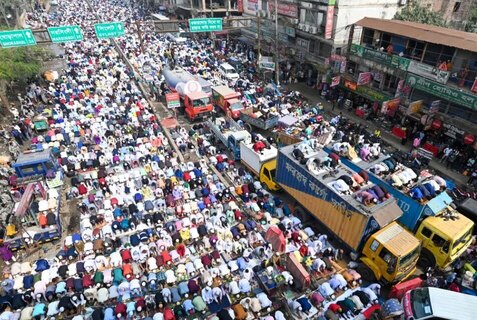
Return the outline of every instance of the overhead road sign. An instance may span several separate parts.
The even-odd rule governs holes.
[[[75,25],[76,26],[68,26],[50,27],[48,28],[48,32],[53,43],[58,43],[76,41],[81,41],[83,40],[83,36],[82,31],[80,27]]]
[[[23,29],[19,30],[0,31],[0,44],[2,48],[8,48],[25,46],[36,45],[36,41],[34,37],[31,29]]]
[[[110,22],[106,23],[102,23],[96,24],[94,26],[96,34],[98,38],[99,39],[105,39],[124,36],[125,34],[124,24],[121,22]]]
[[[223,22],[222,18],[196,18],[194,19],[189,19],[189,26],[190,32],[205,32],[222,31],[223,29]]]

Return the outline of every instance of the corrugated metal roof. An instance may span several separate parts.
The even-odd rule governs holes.
[[[474,52],[477,52],[477,34],[465,32],[457,30],[440,27],[413,22],[396,20],[387,20],[367,17],[362,19],[355,23],[356,25],[407,37],[431,43],[449,46]]]

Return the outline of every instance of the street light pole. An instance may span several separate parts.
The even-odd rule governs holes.
[[[275,0],[275,79],[277,87],[281,86],[280,85],[279,78],[279,59],[278,32],[278,0]]]

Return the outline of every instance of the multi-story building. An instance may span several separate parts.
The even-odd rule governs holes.
[[[331,54],[341,54],[348,41],[349,26],[366,16],[387,19],[391,19],[401,6],[406,4],[406,0],[304,0],[300,1],[294,0],[287,1],[263,0],[243,0],[244,16],[248,15],[261,17],[260,28],[252,24],[252,28],[242,30],[243,36],[253,40],[257,38],[257,32],[259,28],[262,39],[262,50],[274,54],[276,41],[275,30],[275,2],[277,2],[278,20],[277,18],[279,54],[300,61],[314,62],[322,65]]]
[[[417,1],[420,5],[440,14],[446,22],[454,26],[461,28],[466,24],[470,14],[472,13],[472,9],[477,5],[477,0],[419,0]]]
[[[354,40],[349,43],[346,70],[341,70],[341,85],[347,91],[365,97],[370,104],[376,101],[385,104],[387,114],[401,113],[404,117],[413,118],[424,125],[444,128],[448,137],[464,136],[468,133],[476,134],[475,125],[477,121],[477,34],[411,22],[370,18],[365,18],[356,22],[350,31]]]

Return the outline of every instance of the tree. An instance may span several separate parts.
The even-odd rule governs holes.
[[[464,23],[464,31],[469,32],[477,33],[477,1],[474,1],[474,5],[471,7],[471,11],[468,16],[468,17]]]
[[[443,27],[447,26],[446,22],[440,14],[432,11],[430,9],[426,8],[415,2],[414,1],[411,5],[404,8],[394,16],[394,19],[406,21],[410,21]]]
[[[20,82],[24,83],[29,79],[37,75],[40,72],[42,60],[48,56],[48,52],[42,48],[34,46],[36,47],[22,47],[16,48],[0,49],[0,98],[4,108],[9,108],[9,103],[7,95],[7,91],[13,82]]]

